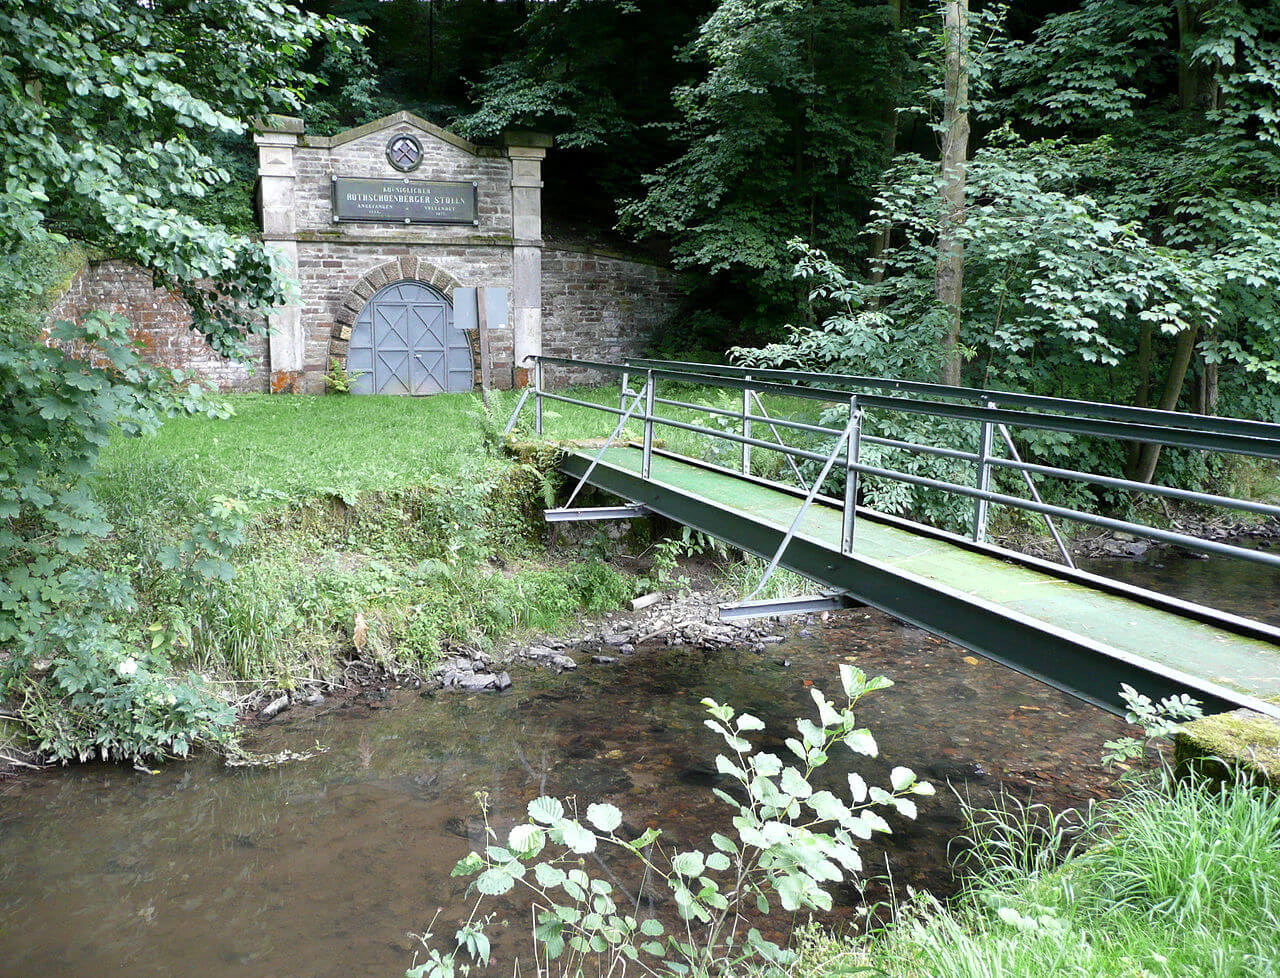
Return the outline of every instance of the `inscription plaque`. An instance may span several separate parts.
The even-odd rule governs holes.
[[[477,225],[477,188],[474,183],[350,177],[334,177],[332,182],[333,202],[333,218],[335,222],[380,222],[410,224],[462,224]]]

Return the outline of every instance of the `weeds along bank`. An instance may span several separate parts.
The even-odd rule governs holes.
[[[951,852],[964,886],[953,901],[897,887],[893,904],[868,907],[868,924],[839,935],[822,930],[812,919],[877,871],[859,852],[874,834],[894,832],[882,812],[913,819],[933,803],[934,788],[903,766],[889,770],[887,787],[856,775],[825,780],[817,773],[836,754],[879,756],[875,736],[863,722],[862,698],[892,683],[842,663],[834,698],[811,686],[817,719],[800,718],[785,741],[755,716],[705,698],[709,725],[729,748],[715,757],[723,822],[702,847],[679,851],[651,820],[644,832],[623,826],[637,815],[582,796],[530,800],[527,823],[492,825],[480,796],[485,834],[453,872],[470,879],[475,904],[453,934],[453,923],[435,920],[407,974],[411,978],[452,978],[474,964],[512,968],[510,960],[491,960],[490,928],[526,927],[538,975],[615,974],[634,966],[657,978],[740,975],[756,978],[831,978],[860,975],[924,978],[1021,978],[1056,974],[1093,978],[1272,978],[1280,964],[1280,794],[1248,783],[1188,778],[1164,762],[1153,772],[1142,759],[1168,756],[1150,748],[1200,711],[1187,697],[1153,701],[1129,689],[1130,720],[1144,727],[1145,739],[1125,736],[1099,745],[1105,761],[1123,763],[1128,771],[1110,800],[1063,812],[1003,793],[989,810],[962,804],[967,829]],[[794,929],[788,942],[772,943],[756,927],[776,913]],[[514,891],[533,899],[533,911],[522,918],[491,901]],[[593,877],[592,853],[612,852],[607,879]]]
[[[482,648],[521,629],[552,629],[581,614],[614,608],[634,594],[634,580],[596,554],[567,553],[552,564],[541,546],[541,510],[556,488],[548,472],[497,451],[506,404],[497,403],[491,416],[479,398],[295,398],[242,396],[229,399],[234,414],[228,418],[178,417],[150,437],[114,438],[104,451],[93,485],[112,530],[76,557],[80,572],[115,584],[120,599],[65,609],[71,614],[97,616],[100,626],[75,642],[51,643],[44,659],[11,652],[5,665],[6,734],[9,744],[60,761],[102,756],[129,759],[182,755],[198,744],[229,745],[234,741],[235,707],[259,690],[336,680],[354,658],[398,672],[422,672],[451,643]]]
[[[870,939],[846,938],[811,930],[799,935],[800,959],[793,978],[863,973],[896,976],[1013,976],[1067,974],[1088,978],[1199,976],[1203,978],[1267,978],[1280,967],[1280,794],[1260,788],[1237,786],[1211,789],[1191,782],[1135,785],[1112,804],[1071,822],[1027,808],[977,814],[971,827],[975,876],[959,898],[945,906],[924,893],[900,909],[895,922]]]

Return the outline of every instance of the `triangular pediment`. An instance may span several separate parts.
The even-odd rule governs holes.
[[[448,143],[473,155],[483,155],[481,148],[460,136],[434,124],[410,111],[401,111],[347,130],[329,137],[306,136],[303,140],[306,145],[327,148],[335,148],[368,135],[408,125],[427,135]]]

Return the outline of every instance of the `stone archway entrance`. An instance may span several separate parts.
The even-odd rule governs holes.
[[[352,393],[415,395],[471,391],[475,382],[471,345],[465,333],[454,326],[451,300],[422,282],[406,280],[390,284],[374,294],[364,306],[352,327],[346,369],[353,376]]]

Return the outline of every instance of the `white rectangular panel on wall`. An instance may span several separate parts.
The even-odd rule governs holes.
[[[454,325],[458,330],[471,331],[477,329],[477,289],[470,287],[456,287],[453,291],[452,296]]]
[[[508,327],[508,289],[501,287],[485,287],[483,291],[485,303],[486,321],[487,329],[504,329]]]

